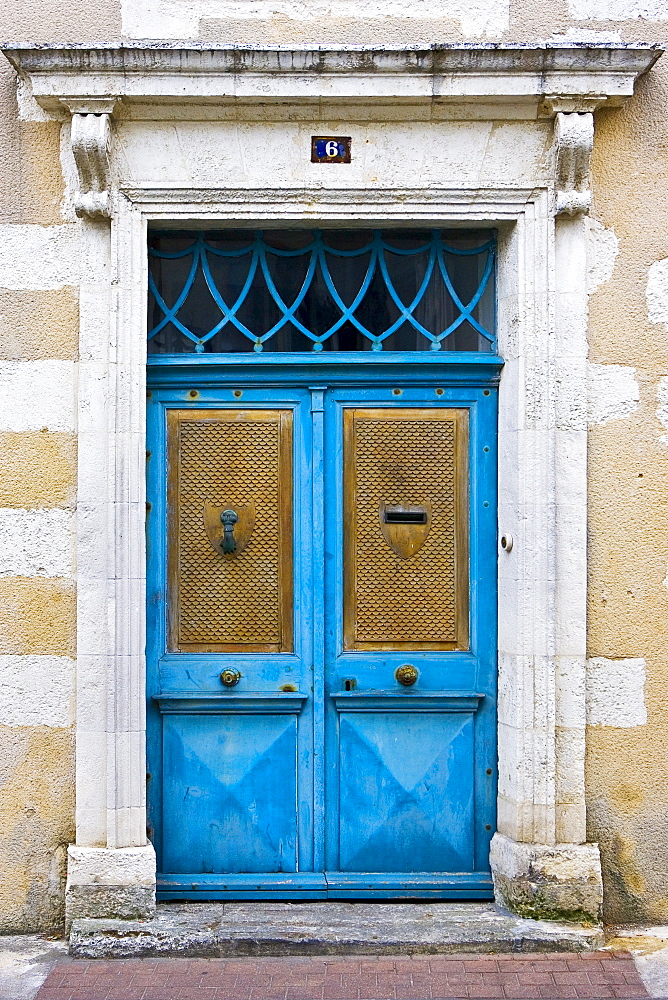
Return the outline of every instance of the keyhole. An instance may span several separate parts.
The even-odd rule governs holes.
[[[356,686],[356,680],[353,678],[344,679],[343,684],[344,690],[348,692],[354,690]]]

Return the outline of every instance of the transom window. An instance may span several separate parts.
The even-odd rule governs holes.
[[[290,351],[492,351],[495,343],[495,237],[489,230],[240,230],[152,232],[149,236],[149,354]]]

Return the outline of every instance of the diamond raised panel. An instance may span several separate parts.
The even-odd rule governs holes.
[[[412,872],[423,871],[468,871],[473,864],[473,715],[465,713],[420,715],[416,713],[380,712],[342,716],[340,731],[340,793],[341,809],[340,864],[342,871],[375,871],[382,862],[382,871]]]
[[[165,871],[177,873],[287,872],[296,870],[296,715],[232,715],[167,715],[164,722],[164,823],[173,834],[165,840]]]

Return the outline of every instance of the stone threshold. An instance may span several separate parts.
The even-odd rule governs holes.
[[[244,956],[363,955],[477,953],[475,954],[587,951],[598,949],[605,943],[602,928],[520,918],[490,903],[442,902],[435,903],[289,902],[229,902],[221,903],[158,903],[156,917],[146,920],[78,919],[73,922],[70,935],[70,954],[77,958],[184,957],[210,958]]]

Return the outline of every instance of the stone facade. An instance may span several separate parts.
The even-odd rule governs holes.
[[[146,217],[177,218],[193,210],[242,219],[303,218],[307,201],[315,217],[496,219],[502,236],[501,335],[506,367],[502,382],[500,531],[514,534],[513,552],[500,552],[500,798],[493,864],[497,894],[521,915],[598,919],[600,907],[609,922],[668,920],[666,785],[668,639],[662,626],[668,606],[668,207],[668,118],[665,111],[668,63],[627,66],[626,94],[585,61],[570,102],[563,100],[566,75],[513,98],[511,87],[472,98],[454,93],[444,109],[409,72],[396,72],[387,95],[351,103],[365,89],[344,74],[310,73],[343,82],[318,92],[318,113],[306,107],[289,73],[264,74],[294,110],[266,112],[255,100],[222,103],[213,88],[207,111],[176,113],[145,67],[135,95],[87,73],[59,78],[57,68],[9,53],[22,75],[5,61],[0,79],[0,517],[5,541],[0,554],[0,815],[0,931],[55,929],[64,919],[66,868],[70,917],[151,912],[153,850],[145,842],[141,764],[142,549],[112,545],[124,525],[134,540],[143,498],[138,456],[143,454],[142,223]],[[5,44],[137,44],[151,40],[190,44],[431,46],[436,43],[562,46],[589,41],[614,48],[666,41],[666,4],[615,0],[408,4],[400,0],[340,0],[306,5],[293,0],[109,1],[96,7],[54,3],[48,10],[26,0],[6,21]],[[318,130],[347,131],[364,151],[340,189],[314,182],[298,154],[317,121]],[[551,513],[531,514],[536,495],[549,497]],[[595,136],[589,162],[588,131],[593,113]],[[281,152],[286,143],[295,154],[289,169]],[[545,107],[535,94],[562,98]],[[457,202],[456,189],[477,194]]]

